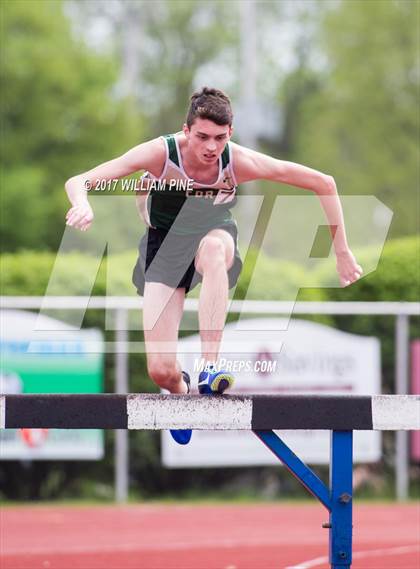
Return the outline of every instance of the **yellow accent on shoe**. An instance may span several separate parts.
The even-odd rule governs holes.
[[[231,374],[227,373],[222,373],[218,375],[217,376],[211,384],[211,389],[214,393],[219,391],[219,386],[222,380],[224,380],[228,381],[228,385],[224,391],[225,391],[233,386],[234,382],[234,378]]]

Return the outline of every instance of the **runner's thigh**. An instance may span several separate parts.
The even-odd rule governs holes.
[[[143,301],[143,322],[146,350],[148,354],[157,353],[173,353],[173,357],[176,358],[176,346],[179,328],[182,317],[185,297],[185,288],[179,288],[175,289],[162,283],[154,282],[146,282],[145,285]]]

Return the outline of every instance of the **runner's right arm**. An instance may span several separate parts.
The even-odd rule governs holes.
[[[119,157],[103,163],[88,171],[70,178],[65,184],[65,189],[72,206],[66,214],[66,224],[79,229],[85,232],[91,225],[94,217],[92,209],[87,198],[87,192],[101,180],[111,180],[121,178],[139,170],[147,170],[158,177],[163,168],[166,156],[165,143],[160,137],[134,147]]]

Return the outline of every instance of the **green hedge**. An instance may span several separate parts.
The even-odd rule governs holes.
[[[311,271],[311,282],[315,282],[320,287],[300,288],[299,299],[304,300],[312,299],[350,301],[413,301],[418,300],[420,285],[420,242],[417,236],[390,241],[385,245],[377,269],[346,289],[329,287],[330,272],[322,263],[318,268]],[[244,259],[244,267],[234,297],[267,300],[291,299],[302,283],[308,282],[308,271],[298,264],[269,257],[261,252],[249,251]],[[57,255],[55,253],[24,251],[16,254],[5,254],[0,257],[1,269],[1,294],[6,295],[44,295],[46,290]],[[106,294],[108,283],[108,293],[122,295],[133,294],[133,286],[131,282],[132,269],[136,259],[136,249],[119,254],[111,255],[103,259],[92,293],[98,295]],[[79,253],[62,254],[54,273],[57,286],[54,292],[58,294],[85,294],[90,287],[86,276],[92,264],[99,262],[94,257]],[[356,252],[357,258],[362,265],[371,265],[376,254],[372,248]],[[191,296],[198,296],[197,288]],[[107,284],[107,266],[109,267]]]
[[[420,288],[420,237],[414,236],[388,241],[384,247],[376,270],[364,277],[352,286],[341,289],[329,289],[325,292],[329,300],[350,301],[418,301]],[[372,259],[376,258],[376,248],[367,248],[356,252],[358,260],[362,266],[372,264]],[[322,287],[326,280],[326,276],[321,268],[316,276]]]
[[[45,294],[46,290],[57,255],[49,252],[40,252],[24,251],[19,253],[4,254],[1,258],[1,290],[3,295],[30,296],[41,296]],[[64,295],[70,282],[76,293],[78,289],[81,295],[85,289],[85,279],[86,269],[94,259],[88,256],[77,253],[71,253],[62,256],[66,263],[62,263],[57,275],[60,283],[62,283],[62,290],[56,292]],[[101,269],[98,274],[93,292],[97,295],[105,294],[106,288],[104,264],[102,263]]]
[[[54,294],[61,295],[84,295],[90,293],[90,282],[88,276],[92,266],[98,264],[98,259],[86,254],[76,253],[62,254],[58,257],[55,253],[24,251],[16,254],[5,254],[1,256],[1,290],[3,295],[44,295],[54,267]],[[245,258],[244,267],[238,285],[235,297],[267,300],[274,299],[292,299],[305,277],[304,270],[296,264],[273,259],[261,253],[257,255],[255,251],[250,251]],[[133,250],[120,254],[111,255],[104,258],[97,275],[92,295],[105,295],[107,291],[111,295],[131,295],[135,291],[131,282],[132,271],[138,251]],[[192,297],[198,296],[199,288],[191,292]],[[58,264],[53,266],[58,258]]]

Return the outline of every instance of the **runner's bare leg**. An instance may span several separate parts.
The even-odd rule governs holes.
[[[234,257],[234,242],[232,237],[228,232],[221,229],[216,229],[209,232],[201,241],[195,260],[196,269],[202,276],[202,284],[199,301],[199,323],[202,348],[202,357],[207,362],[217,362],[227,312],[228,296],[228,270],[233,265]]]
[[[146,282],[144,292],[143,324],[147,358],[148,373],[154,382],[163,389],[167,389],[172,393],[187,393],[187,387],[182,378],[181,367],[176,358],[179,327],[182,318],[185,296],[185,288],[174,289],[162,283],[152,282]]]

